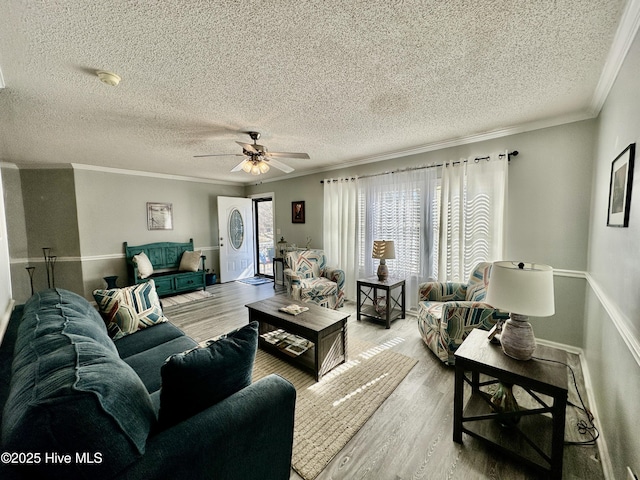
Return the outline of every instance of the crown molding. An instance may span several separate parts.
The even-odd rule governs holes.
[[[109,167],[72,163],[71,165],[74,170],[78,170],[95,171],[108,173],[147,177],[191,182],[235,186],[243,186],[243,184],[239,182],[234,182],[201,178],[186,176],[148,172],[144,171],[122,169]]]
[[[19,170],[18,166],[15,163],[0,161],[0,168],[3,168],[15,170]]]
[[[348,168],[373,163],[450,148],[468,144],[476,143],[561,125],[592,119],[594,115],[589,109],[579,112],[525,123],[513,126],[472,135],[444,140],[406,149],[393,151],[355,159],[338,165],[323,167],[308,171],[297,173],[258,182],[246,182],[246,186],[275,182],[305,176]]]
[[[599,114],[614,83],[631,46],[635,38],[640,26],[640,0],[628,0],[624,10],[617,30],[615,35],[604,67],[590,103],[590,110],[595,118]]]
[[[20,170],[33,170],[46,169],[50,170],[63,169],[72,169],[72,164],[56,163],[38,163],[22,164],[16,163],[15,166]]]

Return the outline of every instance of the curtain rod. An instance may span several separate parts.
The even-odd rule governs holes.
[[[391,171],[372,174],[363,175],[357,178],[366,178],[389,174],[411,171],[430,168],[440,167],[445,165],[445,163],[438,163],[440,164],[435,164],[423,166],[411,167]],[[498,154],[500,159],[507,155],[509,162],[512,156],[518,156],[519,152],[515,150],[506,154]],[[474,157],[474,163],[478,163],[482,160],[490,161],[490,156],[485,156],[481,157]],[[469,160],[459,160],[461,161],[445,162],[454,165],[462,163],[467,163]],[[355,180],[355,177],[343,179],[344,180]],[[323,184],[325,180],[320,180],[320,183]],[[334,182],[339,180],[335,179]]]

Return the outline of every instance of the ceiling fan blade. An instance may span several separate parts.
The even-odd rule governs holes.
[[[236,141],[237,144],[241,146],[244,150],[254,153],[261,153],[251,144],[249,144],[241,142]]]
[[[237,172],[241,170],[242,170],[242,168],[247,161],[245,158],[244,160],[234,167],[230,172]]]
[[[309,155],[306,153],[301,153],[281,152],[266,152],[265,156],[269,157],[282,158],[293,158],[306,159],[310,159]]]
[[[229,153],[231,154],[214,154],[198,155],[194,155],[194,158],[203,157],[225,156],[245,156],[242,154],[233,154]]]
[[[281,170],[282,171],[286,173],[290,173],[291,172],[295,169],[279,161],[272,158],[268,158],[267,161],[269,165]]]

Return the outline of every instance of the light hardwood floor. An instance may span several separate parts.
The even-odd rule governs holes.
[[[418,363],[394,392],[317,478],[318,480],[341,479],[411,480],[426,479],[529,479],[546,478],[527,469],[521,464],[502,455],[467,435],[463,435],[463,445],[452,441],[454,369],[442,364],[421,340],[414,315],[396,320],[388,331],[383,325],[367,321],[356,322],[356,304],[348,301],[342,311],[352,314],[348,323],[349,334],[371,343],[380,343],[393,339],[399,340],[394,350],[418,360]],[[272,283],[255,286],[233,282],[207,287],[216,299],[211,315],[194,315],[190,318],[172,318],[168,307],[167,316],[190,336],[200,341],[222,334],[246,324],[249,316],[244,305],[275,295]],[[563,479],[604,479],[596,446],[566,446],[564,450]],[[572,441],[587,440],[585,436],[578,434],[576,423],[585,417],[575,408],[568,406],[565,439]],[[569,362],[576,374],[579,389],[586,403],[586,396],[579,358],[569,353]],[[569,401],[579,404],[570,376]],[[292,471],[291,480],[302,478]]]

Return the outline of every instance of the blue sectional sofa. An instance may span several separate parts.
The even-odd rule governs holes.
[[[198,356],[210,362],[219,361],[220,351],[206,350],[169,322],[160,323],[114,341],[109,337],[104,323],[94,306],[78,295],[61,289],[51,289],[36,294],[24,305],[15,310],[0,348],[0,397],[2,432],[0,478],[85,479],[289,479],[290,473],[296,390],[289,382],[274,374],[252,383],[231,385],[224,378],[216,385],[206,385],[215,392],[233,387],[237,390],[229,396],[193,404],[193,399],[201,389],[190,380],[197,377],[179,373],[186,362]],[[257,326],[249,325],[210,345],[217,348],[226,340],[234,365],[244,362],[252,368],[253,357],[242,359],[244,344],[254,349],[253,342],[257,342]],[[166,370],[171,363],[179,388],[172,393],[174,416],[170,419]],[[224,366],[220,371],[224,374],[235,369]]]

